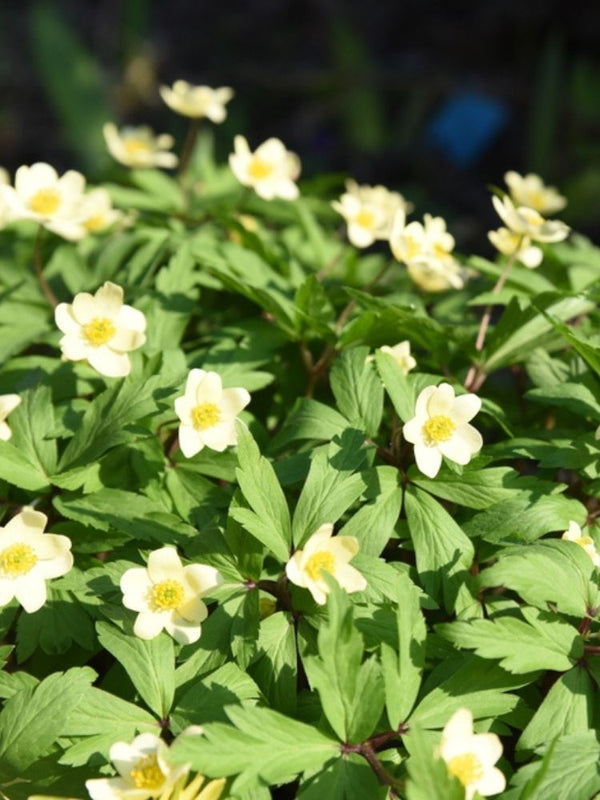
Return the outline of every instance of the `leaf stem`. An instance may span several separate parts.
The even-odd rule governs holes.
[[[196,118],[190,119],[190,123],[184,144],[177,174],[180,179],[185,175],[194,150],[200,129],[200,119]]]
[[[41,290],[49,304],[54,308],[58,305],[58,301],[43,274],[43,262],[41,252],[41,246],[44,228],[41,224],[38,228],[34,245],[34,249],[33,258],[36,277]]]
[[[523,236],[520,236],[513,252],[509,257],[495,285],[492,290],[492,294],[496,295],[500,293],[505,284],[511,270],[515,262],[523,240]],[[482,365],[471,365],[464,384],[465,389],[472,391],[477,391],[483,383],[485,379],[485,371]],[[475,344],[475,349],[480,352],[484,346],[485,340],[491,319],[492,312],[494,304],[491,303],[486,306],[478,331]]]

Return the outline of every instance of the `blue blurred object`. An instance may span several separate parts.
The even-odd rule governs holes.
[[[509,116],[507,104],[479,92],[461,91],[455,93],[444,102],[428,125],[426,134],[429,144],[441,150],[452,161],[459,166],[468,167],[476,163],[506,126]]]

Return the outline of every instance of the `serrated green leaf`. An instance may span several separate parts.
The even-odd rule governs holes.
[[[452,610],[460,587],[464,581],[465,575],[472,562],[474,554],[474,546],[454,520],[437,501],[425,492],[409,486],[405,493],[405,509],[411,537],[415,550],[418,571],[426,591],[439,602],[443,602],[447,610]]]
[[[24,690],[16,694],[6,702],[0,716],[0,776],[7,778],[19,777],[25,769],[36,761],[62,733],[69,716],[88,690],[96,675],[90,668],[74,668],[63,673],[54,673],[46,678],[33,688]]]
[[[273,709],[285,714],[294,714],[297,706],[297,654],[295,634],[292,617],[288,612],[276,612],[261,621],[256,656],[248,671],[257,683]]]
[[[100,643],[111,653],[124,668],[133,684],[148,707],[162,719],[168,716],[173,700],[175,684],[174,677],[175,669],[173,641],[165,632],[151,640],[143,640],[132,634],[124,633],[115,626],[104,622],[98,622],[96,626]]]
[[[515,673],[525,673],[540,669],[553,670],[563,672],[569,670],[583,654],[583,642],[576,629],[556,615],[530,607],[524,606],[520,609],[520,616],[515,613],[496,614],[492,619],[453,622],[436,626],[437,632],[457,646],[473,650],[483,658],[498,659],[504,668]]]
[[[366,360],[370,349],[363,347],[357,347],[342,352],[334,362],[329,375],[331,387],[339,409],[345,417],[354,424],[359,423],[369,437],[375,437],[380,425],[383,412],[383,388],[380,380],[371,363]]]
[[[518,592],[527,603],[545,611],[552,602],[561,613],[582,617],[600,605],[600,591],[592,576],[595,567],[586,552],[575,543],[559,540],[543,540],[531,545],[514,547],[501,552],[496,563],[481,573],[479,580],[482,586],[504,586]]]
[[[269,709],[243,705],[229,707],[226,712],[232,724],[208,723],[203,727],[203,735],[180,737],[171,747],[171,755],[174,761],[191,764],[192,768],[210,777],[216,777],[240,775],[231,789],[234,795],[260,778],[270,784],[282,783],[305,771],[315,771],[339,754],[339,744],[313,727],[285,716]]]
[[[363,757],[350,753],[342,758],[338,758],[326,765],[324,769],[300,785],[298,792],[298,800],[358,800],[384,800],[388,795],[388,788],[380,784],[375,774]]]

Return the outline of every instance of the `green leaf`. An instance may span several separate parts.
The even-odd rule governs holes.
[[[160,208],[167,211],[182,210],[183,206],[183,198],[180,186],[174,178],[157,169],[134,169],[129,172],[129,177],[133,184],[140,188],[145,192],[156,198],[156,208]]]
[[[525,789],[523,796],[530,800],[582,800],[594,797],[600,789],[600,773],[598,769],[600,758],[600,746],[596,731],[590,730],[583,733],[571,734],[559,737],[554,744],[551,759],[528,764],[520,769],[513,777],[511,784]],[[540,780],[535,781],[539,770],[544,770]]]
[[[547,609],[549,603],[553,603],[561,613],[582,617],[600,605],[600,591],[592,576],[595,571],[593,563],[585,551],[575,543],[559,540],[543,540],[531,545],[514,547],[501,552],[496,563],[481,573],[479,579],[482,586],[490,587],[502,585],[519,593],[526,602],[543,610]]]
[[[413,387],[393,357],[388,353],[377,351],[375,355],[375,361],[379,374],[400,421],[405,422],[412,418],[415,412],[415,399]]]
[[[228,719],[225,709],[232,704],[239,704],[245,701],[257,701],[260,697],[259,688],[249,676],[233,663],[228,663],[193,684],[177,700],[174,712],[170,715],[170,726],[176,735],[191,724],[201,724],[218,721],[226,723]]]
[[[481,470],[464,470],[460,476],[444,465],[434,480],[424,477],[419,473],[411,476],[412,483],[437,497],[473,509],[484,509],[515,495],[517,489],[509,486],[516,476],[515,470],[507,467],[500,467]]]
[[[511,672],[522,673],[543,669],[563,672],[569,670],[583,654],[583,642],[576,629],[556,615],[523,605],[520,609],[520,615],[514,612],[494,615],[493,619],[462,621],[438,625],[435,630],[458,647],[471,649],[484,658],[499,659],[502,666]]]
[[[244,597],[232,622],[231,631],[231,651],[236,661],[242,669],[246,669],[256,653],[260,619],[259,612],[259,596],[257,591],[248,591]]]
[[[299,398],[294,405],[285,421],[282,429],[272,441],[271,448],[273,452],[278,452],[289,446],[292,442],[304,440],[331,441],[334,437],[342,434],[348,427],[348,420],[335,410],[317,401],[306,398]]]
[[[398,642],[397,650],[385,642],[381,642],[381,657],[385,690],[385,703],[390,727],[396,730],[402,722],[408,718],[418,694],[425,662],[425,653],[426,625],[420,606],[420,591],[405,574],[399,573],[397,580],[397,604],[395,608]]]
[[[108,760],[109,750],[116,741],[130,742],[138,732],[154,732],[156,728],[156,720],[145,710],[114,695],[95,687],[90,687],[70,714],[62,735],[71,739],[78,739],[75,744],[69,747],[61,757],[59,763],[76,767],[87,763],[95,754],[100,753]]]
[[[232,516],[271,551],[281,562],[288,562],[292,541],[290,517],[286,499],[271,464],[262,456],[252,436],[245,426],[238,424],[238,455],[240,466],[236,473],[240,487],[252,510],[237,507],[231,510]]]
[[[471,517],[464,525],[465,532],[472,537],[480,537],[489,543],[496,543],[506,539],[522,542],[532,541],[551,531],[568,529],[570,520],[585,520],[585,509],[579,501],[559,494],[546,494],[543,485],[539,482],[536,490],[523,492],[514,497],[495,504],[484,511]],[[558,484],[554,484],[555,490],[563,488]]]
[[[0,479],[5,480],[10,484],[32,492],[41,492],[51,484],[47,475],[35,464],[30,461],[21,450],[8,441],[0,440]]]
[[[553,333],[553,325],[546,316],[546,313],[564,321],[592,310],[594,304],[585,298],[564,296],[553,293],[547,293],[535,297],[535,305],[523,304],[516,298],[509,304],[496,327],[488,338],[486,348],[485,371],[489,372],[520,361],[528,356],[532,346],[543,346],[548,333]]]
[[[298,793],[298,800],[354,800],[384,800],[388,795],[388,788],[380,784],[375,774],[364,758],[354,753],[350,753],[331,762],[321,771],[301,784]]]
[[[19,777],[25,769],[42,756],[57,738],[62,735],[69,716],[88,690],[96,675],[90,668],[74,668],[62,673],[55,673],[47,677],[36,686],[22,691],[7,700],[0,715],[0,776],[4,778]]]
[[[68,592],[61,591],[53,587],[49,592],[49,598],[43,607],[33,613],[20,615],[17,625],[17,655],[19,662],[25,661],[40,646],[45,653],[52,654],[64,653],[75,643],[89,651],[96,650],[96,645],[92,621],[86,612]]]
[[[472,543],[453,519],[438,502],[425,492],[409,486],[405,493],[405,509],[412,541],[415,549],[417,568],[424,587],[429,594],[439,602],[443,602],[447,610],[453,610],[459,589],[463,585],[466,573],[473,560],[474,550]]]
[[[359,423],[369,437],[375,437],[380,425],[383,412],[383,389],[380,380],[371,363],[366,360],[370,349],[366,347],[357,347],[342,352],[334,362],[329,374],[331,387],[339,409],[346,418],[353,424]]]
[[[558,678],[545,697],[519,739],[518,749],[529,751],[545,745],[555,737],[570,734],[584,733],[594,726],[594,716],[596,689],[584,667],[576,666]]]
[[[188,542],[198,535],[196,529],[184,522],[177,516],[166,511],[162,505],[141,494],[115,489],[104,489],[82,497],[56,497],[53,504],[63,516],[104,531],[113,529],[127,533],[134,539],[150,542],[158,542],[168,544]]]
[[[364,647],[362,636],[354,624],[352,605],[346,593],[331,582],[331,590],[327,600],[328,621],[319,628],[318,645],[319,656],[304,655],[303,661],[310,684],[318,691],[323,709],[331,726],[341,740],[350,743],[361,743],[373,732],[383,710],[384,700],[380,666],[374,657],[362,662]]]
[[[532,673],[514,676],[495,664],[469,654],[461,654],[453,657],[449,655],[435,668],[422,687],[422,697],[411,714],[410,723],[416,722],[423,728],[442,728],[458,708],[465,707],[470,709],[475,719],[492,718],[509,713],[517,706],[519,698],[508,691],[531,683],[538,676]]]
[[[33,390],[29,390],[21,394],[21,404],[10,414],[10,425],[12,432],[10,444],[19,451],[35,468],[38,472],[45,477],[52,474],[55,470],[57,458],[57,449],[56,440],[47,438],[49,433],[54,427],[54,415],[51,391],[49,387],[44,385],[39,385]]]
[[[273,709],[286,714],[295,714],[297,704],[297,655],[295,634],[292,617],[286,612],[276,612],[261,621],[256,657],[248,670],[257,683]]]
[[[98,622],[96,626],[100,643],[112,654],[123,667],[133,684],[148,707],[162,719],[168,716],[173,700],[175,684],[174,677],[175,668],[173,640],[164,633],[149,641],[141,639],[132,634],[124,633],[115,626],[104,622]]]
[[[362,472],[367,484],[364,496],[367,501],[348,521],[339,531],[339,535],[352,535],[359,541],[361,555],[379,555],[382,551],[393,534],[400,512],[402,501],[402,492],[400,484],[401,476],[396,468],[388,466],[380,466]]]
[[[294,544],[299,548],[323,523],[335,523],[342,515],[360,496],[366,488],[365,478],[358,472],[365,464],[367,453],[364,444],[364,434],[358,430],[348,429],[327,448],[318,450],[313,457],[309,473],[298,501],[292,521],[292,532]]]
[[[533,389],[525,393],[525,397],[534,401],[558,407],[564,407],[578,416],[584,417],[591,416],[596,422],[600,421],[600,404],[596,399],[593,392],[585,385],[577,383],[562,382],[556,386]]]
[[[571,345],[594,371],[596,375],[600,375],[600,348],[597,343],[592,342],[583,333],[568,325],[561,319],[555,317],[551,314],[547,312],[546,317],[550,323]]]
[[[244,704],[229,707],[226,712],[232,724],[208,723],[204,726],[202,735],[180,737],[173,745],[170,752],[174,761],[181,763],[190,763],[192,768],[210,777],[225,777],[239,775],[232,788],[234,794],[261,778],[269,784],[286,783],[301,772],[318,770],[327,762],[339,754],[339,743],[320,732],[312,726],[292,719],[269,709]]]

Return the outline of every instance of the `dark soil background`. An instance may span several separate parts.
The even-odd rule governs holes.
[[[505,170],[535,171],[567,192],[570,202],[563,218],[594,238],[600,233],[600,4],[585,0],[481,0],[477,2],[437,2],[433,0],[263,0],[245,1],[53,0],[20,3],[0,0],[0,163],[12,172],[21,164],[44,159],[60,169],[79,168],[93,181],[115,175],[99,133],[103,121],[153,125],[157,130],[173,132],[181,143],[187,122],[171,113],[158,97],[157,86],[180,78],[213,86],[230,85],[237,91],[226,123],[214,129],[217,152],[225,160],[235,134],[242,131],[254,146],[273,134],[301,156],[307,187],[337,195],[346,176],[400,190],[416,203],[418,213],[428,210],[446,215],[462,249],[484,245],[486,230],[498,224],[489,201],[488,184],[501,185]]]

